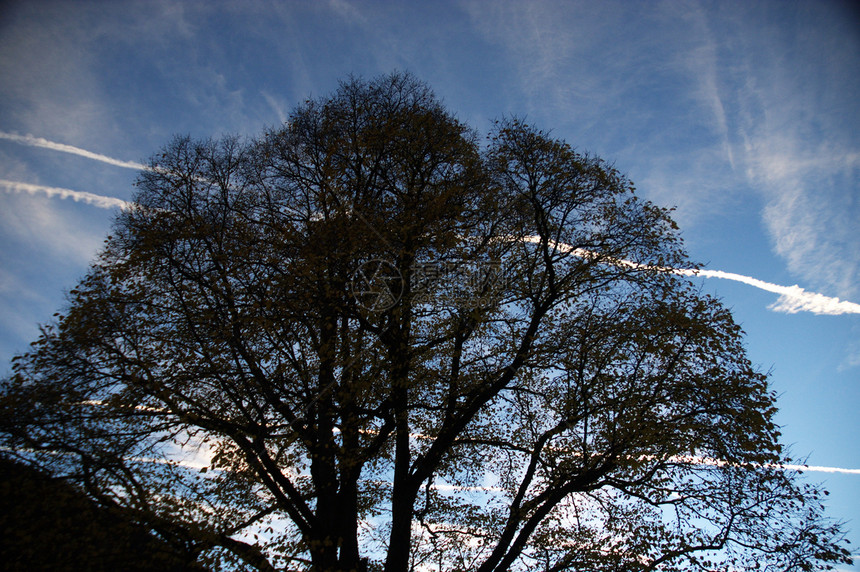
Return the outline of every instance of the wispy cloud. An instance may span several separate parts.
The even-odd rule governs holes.
[[[829,289],[844,296],[857,295],[860,273],[860,251],[856,250],[857,217],[859,213],[856,201],[856,173],[860,165],[860,154],[855,151],[844,152],[822,144],[816,149],[801,150],[802,144],[786,135],[762,135],[747,148],[750,179],[759,183],[767,201],[763,214],[763,219],[772,238],[774,250],[785,259],[790,269],[819,287]]]
[[[22,192],[34,195],[43,193],[50,197],[56,197],[65,199],[69,198],[77,202],[83,202],[101,208],[109,209],[118,207],[123,209],[129,208],[134,204],[118,198],[99,195],[92,193],[56,187],[46,186],[0,179],[0,186],[4,187],[7,192]]]
[[[260,92],[266,102],[272,110],[277,116],[280,123],[284,125],[287,121],[289,116],[289,105],[285,103],[265,90],[264,90]]]
[[[854,330],[855,340],[848,342],[847,354],[843,360],[838,366],[837,371],[842,372],[855,367],[860,367],[860,336],[858,333],[857,329]]]
[[[860,81],[854,71],[860,61],[860,37],[836,3],[823,3],[785,8],[765,3],[735,11],[708,11],[708,24],[719,30],[717,80],[726,95],[726,112],[733,152],[748,187],[763,204],[762,221],[772,241],[773,251],[785,260],[789,269],[812,286],[838,296],[853,298],[860,294],[860,251],[856,247],[858,208],[857,196],[860,147],[855,97]],[[772,24],[765,27],[756,24],[764,19]]]
[[[146,166],[140,163],[120,160],[73,146],[51,141],[30,135],[21,135],[10,133],[0,131],[0,139],[3,139],[30,146],[44,148],[80,156],[105,163],[111,165],[130,169],[139,170],[146,169]]]

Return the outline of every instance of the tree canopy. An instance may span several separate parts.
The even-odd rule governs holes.
[[[284,124],[248,141],[235,137],[201,141],[179,136],[153,158],[137,180],[134,206],[124,210],[85,279],[69,295],[68,306],[15,363],[2,388],[3,453],[68,479],[98,503],[113,508],[208,568],[331,571],[478,570],[815,570],[850,561],[841,526],[826,519],[820,501],[823,491],[800,480],[780,444],[772,389],[746,357],[741,330],[721,303],[671,270],[690,266],[670,211],[638,198],[630,181],[611,165],[515,118],[499,121],[485,143],[412,75],[396,73],[371,80],[347,79],[333,95],[302,103]]]

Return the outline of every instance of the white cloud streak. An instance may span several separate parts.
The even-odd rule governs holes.
[[[140,170],[148,168],[140,163],[120,160],[73,146],[55,142],[29,135],[24,136],[0,131],[0,138],[28,146],[44,148],[76,155],[105,163],[111,165],[129,169]]]
[[[118,207],[124,209],[131,208],[133,203],[113,197],[109,197],[86,192],[62,188],[31,184],[0,179],[0,186],[4,187],[8,192],[27,193],[33,195],[37,195],[43,193],[52,198],[57,197],[65,199],[70,198],[77,202],[83,202],[101,208],[109,209]]]
[[[767,307],[773,311],[793,314],[804,311],[825,315],[860,314],[860,304],[842,300],[817,293],[807,291],[798,285],[786,286],[776,284],[739,274],[716,270],[660,268],[624,260],[617,260],[607,259],[606,262],[624,267],[658,270],[685,276],[726,279],[743,283],[767,291],[779,294],[778,300]],[[569,245],[560,243],[555,243],[557,248],[578,257],[591,258],[600,258],[600,255],[580,248],[576,249]],[[534,236],[528,236],[523,239],[527,242],[536,243],[540,241],[540,237]]]
[[[676,269],[675,273],[680,275],[727,279],[750,285],[763,290],[779,294],[779,299],[768,307],[773,311],[793,314],[804,311],[825,315],[860,314],[860,304],[842,300],[806,290],[798,285],[784,286],[767,282],[754,278],[739,274],[716,270],[682,269]]]
[[[860,475],[860,469],[853,469],[837,467],[807,465],[803,464],[778,464],[756,465],[754,463],[753,468],[758,467],[788,471],[811,472],[831,473]],[[730,466],[730,463],[720,459],[696,456],[677,456],[669,459],[669,461],[682,464],[698,465],[703,466]],[[642,458],[644,460],[650,460],[654,457],[647,456]]]
[[[792,470],[806,472],[813,472],[832,473],[847,474],[860,475],[860,469],[852,469],[835,467],[821,466],[812,466],[788,464],[790,465],[779,465],[779,468],[787,470]]]

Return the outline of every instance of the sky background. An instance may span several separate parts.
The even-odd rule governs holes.
[[[349,73],[369,78],[396,70],[409,71],[426,82],[457,116],[486,135],[494,119],[515,114],[614,164],[635,183],[641,195],[663,206],[674,206],[691,258],[713,271],[731,272],[763,281],[771,291],[724,278],[699,278],[705,291],[719,295],[745,329],[750,359],[773,377],[785,442],[811,465],[860,470],[860,71],[860,7],[842,2],[591,2],[459,1],[426,3],[325,1],[315,2],[52,2],[0,2],[0,373],[64,304],[64,293],[82,277],[109,230],[118,208],[79,193],[130,200],[137,171],[108,159],[143,162],[177,134],[203,138],[232,134],[251,136],[284,121],[297,102],[331,93]],[[860,473],[811,471],[808,478],[827,483],[830,515],[848,521],[855,553],[860,542]],[[794,286],[822,295],[800,306],[774,286]]]

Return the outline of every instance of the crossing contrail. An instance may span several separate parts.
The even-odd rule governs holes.
[[[717,270],[663,268],[662,270],[685,276],[725,279],[743,283],[770,292],[779,294],[779,298],[768,307],[773,311],[791,313],[806,311],[821,315],[860,314],[860,304],[821,294],[807,291],[798,285],[785,286],[734,273]],[[24,136],[0,131],[0,138],[30,146],[44,148],[77,155],[115,166],[138,170],[145,170],[149,168],[145,164],[121,160],[69,145],[55,142],[29,135]],[[17,191],[24,191],[30,193],[44,192],[50,196],[57,196],[86,202],[102,208],[116,207],[127,208],[132,204],[120,199],[71,190],[0,180],[0,184]],[[596,255],[582,249],[575,249],[569,245],[558,243],[559,248],[577,256],[590,257]],[[607,260],[611,263],[634,268],[648,268],[648,266],[624,260]],[[528,242],[539,242],[539,237],[529,236],[524,239]]]

